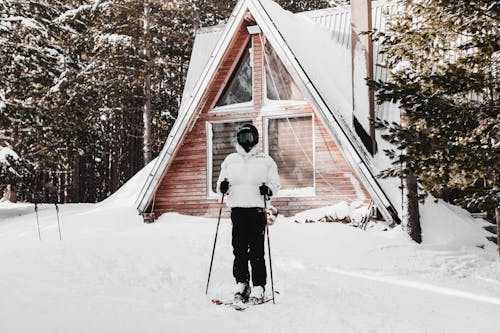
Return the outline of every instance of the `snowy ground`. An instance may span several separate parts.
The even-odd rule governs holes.
[[[21,205],[17,216],[11,205],[0,206],[0,332],[208,332],[497,332],[500,325],[500,261],[493,245],[485,241],[478,226],[456,223],[466,232],[450,233],[445,221],[435,220],[434,234],[426,244],[416,245],[398,228],[386,231],[379,227],[364,231],[337,223],[297,224],[283,218],[270,228],[271,234],[275,288],[280,294],[275,305],[269,303],[241,312],[209,303],[212,297],[230,297],[233,286],[231,272],[230,221],[222,220],[209,295],[204,295],[216,220],[169,214],[163,216],[154,224],[143,224],[131,205],[136,179],[102,204],[62,205],[60,214],[63,240],[60,242],[54,206],[44,205],[39,210],[42,241],[38,241],[35,214]]]

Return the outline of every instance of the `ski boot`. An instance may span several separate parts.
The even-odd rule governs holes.
[[[234,300],[235,302],[239,302],[246,303],[248,300],[251,290],[251,289],[248,283],[246,283],[238,282],[236,288],[234,295]]]
[[[265,298],[265,290],[264,286],[254,286],[254,287],[251,291],[248,301],[249,302],[253,304],[259,304],[264,302]]]

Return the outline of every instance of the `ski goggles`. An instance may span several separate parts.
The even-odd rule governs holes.
[[[239,144],[252,144],[256,142],[256,138],[253,136],[255,135],[250,132],[245,132],[245,131],[237,134],[237,139]]]

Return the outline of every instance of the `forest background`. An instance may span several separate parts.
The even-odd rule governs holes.
[[[0,6],[0,146],[12,149],[19,158],[8,157],[9,163],[0,164],[0,185],[15,184],[19,200],[43,202],[95,202],[105,199],[158,154],[177,116],[196,31],[202,27],[225,23],[237,1],[233,0],[181,0],[171,1],[149,0],[41,0],[37,1],[1,0]],[[335,4],[324,0],[278,0],[284,8],[294,12],[328,7]]]

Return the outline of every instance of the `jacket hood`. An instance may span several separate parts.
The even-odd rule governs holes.
[[[237,153],[241,155],[242,157],[247,158],[253,156],[254,156],[260,151],[259,147],[260,148],[259,144],[257,144],[253,147],[251,149],[249,152],[246,152],[244,148],[238,143],[236,145],[236,149]]]

